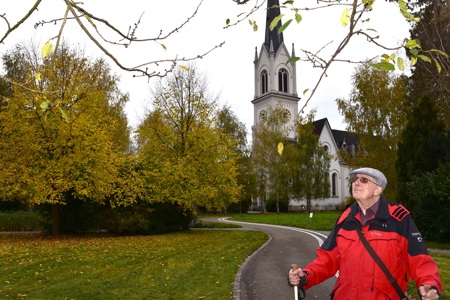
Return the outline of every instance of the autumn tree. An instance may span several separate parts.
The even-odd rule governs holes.
[[[311,205],[311,200],[316,199],[318,200],[329,197],[330,193],[329,168],[330,170],[331,157],[319,142],[319,137],[314,131],[314,123],[313,125],[315,110],[304,117],[299,117],[297,121],[295,142],[287,144],[285,151],[285,157],[287,170],[286,174],[292,174],[291,192],[294,199],[305,199],[307,204],[307,210],[309,214],[312,210]]]
[[[298,117],[294,127],[287,122],[283,107],[279,104],[274,108],[269,108],[265,122],[260,123],[255,130],[255,136],[252,149],[252,165],[259,184],[258,190],[260,199],[265,200],[266,193],[270,201],[276,202],[276,211],[283,209],[288,210],[289,199],[306,200],[308,211],[311,211],[311,200],[328,197],[330,193],[329,170],[330,158],[319,142],[319,137],[314,132],[314,111],[303,117]],[[294,140],[286,138],[291,130],[296,132]]]
[[[280,213],[280,209],[287,210],[288,200],[288,178],[287,174],[283,174],[283,167],[282,156],[278,150],[278,144],[286,142],[289,131],[293,129],[288,126],[284,117],[281,102],[275,107],[269,107],[264,121],[259,124],[257,128],[255,128],[252,149],[251,162],[254,175],[257,179],[257,193],[255,196],[259,198],[262,205],[261,209],[264,213],[269,200],[275,203],[276,211]]]
[[[160,80],[152,90],[152,109],[138,129],[138,152],[143,162],[146,184],[149,190],[147,201],[155,203],[164,203],[168,202],[180,205],[188,212],[202,207],[208,209],[221,209],[237,200],[240,189],[237,183],[237,141],[219,127],[216,115],[217,105],[217,99],[208,91],[206,79],[198,73],[197,68],[193,65],[186,68],[177,68],[171,75]]]
[[[425,93],[431,96],[436,102],[447,128],[450,128],[450,58],[440,55],[438,51],[433,51],[429,60],[421,60],[413,67],[409,85],[410,103],[416,103]],[[422,48],[430,48],[437,49],[446,53],[450,52],[450,14],[450,3],[447,1],[439,1],[419,0],[417,1],[412,1],[409,5],[414,8],[414,15],[421,18],[421,22],[412,23],[411,36],[418,38]],[[434,62],[438,62],[440,69],[434,68]]]
[[[10,83],[15,82],[12,86],[12,94],[2,97],[3,106],[0,114],[1,122],[0,163],[2,171],[0,177],[0,198],[7,200],[18,199],[30,205],[52,204],[53,233],[59,233],[59,208],[70,199],[114,206],[134,203],[137,192],[130,192],[137,177],[127,170],[127,160],[125,155],[129,146],[127,122],[122,108],[129,98],[120,92],[117,85],[118,78],[110,72],[109,66],[102,59],[90,60],[83,55],[82,51],[63,44],[59,51],[52,58],[42,59],[36,48],[19,45],[3,57],[7,72],[4,78]]]
[[[238,205],[234,204],[230,207],[233,211],[243,212],[242,210],[248,211],[247,210],[251,203],[251,197],[254,193],[256,181],[251,170],[250,157],[251,151],[247,142],[247,131],[245,126],[246,125],[239,121],[236,115],[229,106],[222,106],[217,113],[218,127],[223,132],[231,137],[236,142],[236,146],[234,150],[237,154],[237,160],[238,172],[237,181],[238,185],[242,187],[242,192],[240,193]]]
[[[397,175],[395,165],[397,154],[397,147],[402,131],[406,124],[406,118],[410,110],[406,103],[407,78],[384,70],[371,68],[367,63],[357,67],[352,76],[352,88],[349,99],[337,99],[338,109],[347,124],[347,130],[359,136],[360,144],[356,156],[351,157],[348,152],[342,152],[343,158],[352,168],[363,167],[372,167],[378,169],[384,173],[388,179],[389,187],[386,191],[386,195],[389,199],[396,200]]]

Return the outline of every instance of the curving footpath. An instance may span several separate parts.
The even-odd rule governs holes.
[[[241,225],[243,229],[252,230],[260,230],[266,232],[270,237],[267,243],[246,259],[239,269],[234,281],[233,294],[233,300],[285,300],[294,299],[294,289],[287,284],[287,276],[291,263],[296,263],[301,267],[312,261],[316,256],[315,251],[322,243],[326,238],[326,234],[304,229],[283,226],[231,221],[221,218],[207,218],[208,221],[233,223]],[[330,299],[329,295],[337,278],[333,277],[319,285],[307,290],[306,299],[314,299],[321,300]]]

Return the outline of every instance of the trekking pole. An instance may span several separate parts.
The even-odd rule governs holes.
[[[294,297],[295,300],[299,300],[298,297],[298,286],[296,285],[294,285],[294,295],[295,299]],[[291,267],[292,270],[296,270],[297,269],[297,265],[296,264],[292,264]]]

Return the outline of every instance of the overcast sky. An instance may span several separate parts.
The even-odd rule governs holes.
[[[249,11],[251,7],[256,4],[256,0],[251,0],[249,5],[238,6],[231,0],[204,0],[196,16],[176,34],[163,42],[167,50],[155,43],[140,44],[136,43],[127,49],[121,47],[109,48],[128,67],[156,59],[179,57],[192,57],[203,53],[224,41],[224,46],[215,50],[204,58],[197,61],[197,67],[208,79],[211,93],[220,94],[220,103],[229,105],[250,133],[250,129],[253,124],[254,68],[255,46],[259,51],[264,40],[266,5],[251,17],[259,24],[259,30],[254,32],[247,21],[227,29],[223,29],[226,19],[236,20],[238,14]],[[194,12],[201,0],[172,0],[168,1],[146,0],[108,1],[84,0],[84,7],[90,12],[108,21],[125,32],[144,13],[136,35],[140,38],[156,37],[160,31],[167,33],[180,25]],[[284,35],[284,41],[290,52],[294,43],[297,56],[301,54],[300,49],[307,49],[314,53],[326,44],[332,42],[322,53],[328,59],[346,32],[339,21],[343,6],[333,9],[302,12],[303,20],[299,25],[292,23]],[[334,63],[315,95],[308,105],[306,109],[317,109],[316,119],[328,118],[333,129],[346,129],[341,117],[337,110],[335,98],[348,98],[351,87],[351,75],[355,66],[347,63]],[[12,48],[15,43],[33,39],[42,45],[50,38],[57,35],[61,25],[47,25],[34,30],[34,24],[38,21],[62,17],[65,11],[64,0],[43,0],[39,10],[0,46],[0,55]],[[383,0],[377,0],[366,27],[376,29],[383,41],[391,46],[395,46],[408,35],[408,25],[399,14],[397,5]],[[149,106],[150,93],[149,88],[157,79],[136,78],[114,66],[113,62],[107,59],[116,74],[121,77],[121,91],[130,93],[130,101],[125,108],[131,125],[135,126],[142,118],[145,108]],[[312,89],[318,78],[320,70],[312,68],[309,63],[297,62],[297,86],[299,95],[302,99],[299,104],[299,108],[303,106],[306,97],[301,94],[304,89]],[[12,26],[31,8],[35,0],[1,0],[0,14],[6,14]],[[357,60],[385,53],[384,51],[368,45],[363,37],[352,42],[339,58]],[[69,24],[64,31],[64,37],[72,44],[77,44],[86,49],[86,54],[95,57],[103,56],[76,26]],[[5,22],[0,21],[0,35],[3,35],[6,28]],[[314,4],[315,0],[298,1],[298,5]]]

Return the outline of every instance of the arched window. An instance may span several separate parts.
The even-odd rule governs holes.
[[[334,173],[332,175],[331,185],[332,184],[331,188],[332,192],[332,196],[338,196],[338,180],[337,175],[338,174]]]
[[[261,73],[261,94],[264,94],[268,92],[268,74],[266,70],[263,70]]]
[[[283,68],[279,70],[278,75],[278,83],[279,91],[287,93],[288,91],[288,73],[286,69]]]

